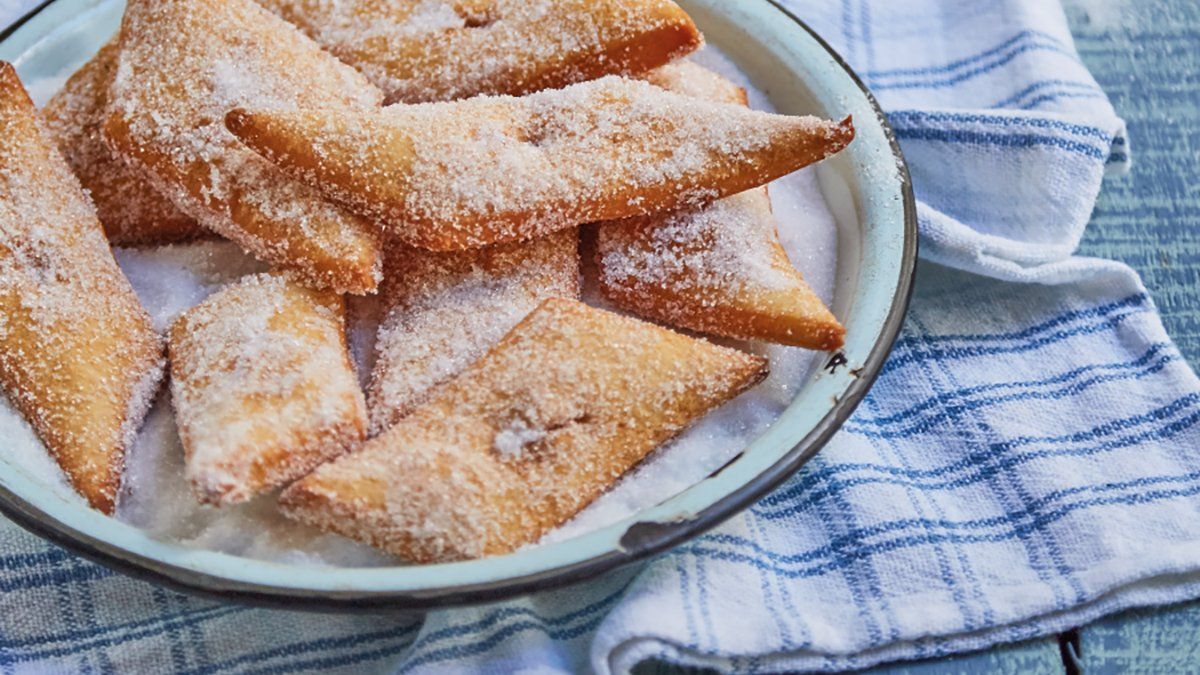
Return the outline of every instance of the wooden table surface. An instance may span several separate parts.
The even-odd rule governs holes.
[[[1134,163],[1131,176],[1107,180],[1080,253],[1122,261],[1138,270],[1161,312],[1164,324],[1194,369],[1200,371],[1200,0],[1064,0],[1080,54],[1129,126]],[[1068,673],[1059,643],[1071,641],[1070,672],[1096,673],[1200,673],[1200,602],[1173,607],[1140,610],[1107,618],[1067,636],[1038,640],[945,660],[878,668],[870,673],[938,675],[945,673]]]
[[[1081,55],[1129,125],[1135,165],[1131,176],[1107,181],[1080,254],[1121,260],[1138,270],[1162,312],[1164,324],[1194,368],[1200,370],[1200,0],[1064,0]],[[1200,672],[1200,602],[1175,607],[1139,610],[1103,620],[1069,635],[1032,641],[932,662],[901,664],[873,669],[872,674],[1019,673],[1135,673]],[[24,5],[33,5],[37,0],[0,0],[1,18],[17,16]],[[1063,644],[1072,644],[1065,661]]]

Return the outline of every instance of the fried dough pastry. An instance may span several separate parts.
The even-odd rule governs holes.
[[[687,59],[676,61],[644,73],[639,78],[660,88],[683,95],[714,102],[749,106],[746,90],[720,74]]]
[[[258,0],[262,4],[292,22],[334,54],[361,71],[386,93],[389,102],[424,102],[458,99],[480,94],[518,95],[615,74],[640,73],[697,49],[704,41],[689,17],[670,0],[364,0],[349,3],[336,0]]]
[[[345,336],[343,297],[333,292],[308,288],[275,273],[246,277],[183,314],[171,328],[169,342],[172,399],[185,457],[185,474],[199,500],[217,505],[241,502],[297,479],[362,439],[365,429],[365,403],[349,356]]]
[[[699,417],[765,377],[766,360],[569,300],[549,299],[521,322],[487,355],[437,391],[415,411],[358,451],[321,467],[286,490],[280,498],[284,512],[291,517],[366,542],[419,563],[475,558],[512,551],[572,517],[654,449]]]
[[[130,0],[123,19],[118,71],[113,83],[104,134],[111,149],[144,172],[182,210],[266,262],[300,273],[309,283],[355,294],[375,291],[381,268],[380,239],[374,225],[322,199],[315,190],[294,180],[240,144],[223,126],[223,116],[232,107],[352,109],[375,107],[383,95],[350,67],[329,55],[287,23],[249,0]]]
[[[298,178],[322,190],[329,198],[383,222],[406,244],[436,250],[456,250],[536,237],[587,222],[628,217],[710,201],[766,183],[838,151],[853,138],[853,124],[756,112],[739,105],[702,102],[638,81],[613,76],[522,97],[480,97],[458,102],[395,106],[375,111],[286,110],[233,110],[226,118],[227,126],[248,145]]]
[[[461,252],[433,252],[399,245],[388,252],[385,264],[385,279],[381,293],[385,312],[376,340],[376,358],[367,395],[372,434],[381,433],[411,411],[433,388],[449,379],[482,356],[547,297],[579,298],[578,228],[572,228],[538,239]]]
[[[69,78],[63,87],[42,110],[46,124],[57,140],[59,149],[93,200],[98,217],[111,244],[123,246],[158,245],[211,236],[211,232],[178,209],[165,197],[147,187],[145,178],[113,155],[104,143],[101,132],[106,114],[109,89],[117,68],[118,47],[114,39],[100,49],[98,53]]]
[[[603,295],[618,307],[673,326],[739,339],[757,339],[820,350],[838,349],[843,343],[844,329],[789,261],[779,241],[766,186],[703,206],[602,224],[597,233],[599,284]],[[646,80],[686,95],[745,104],[745,92],[721,76],[689,62],[678,62],[652,72]]]
[[[11,65],[0,61],[0,383],[10,401],[35,430],[74,487],[96,510],[113,513],[126,452],[147,412],[163,373],[162,345],[147,314],[115,262],[91,204],[55,146]]]

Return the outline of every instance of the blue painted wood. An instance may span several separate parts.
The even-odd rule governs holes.
[[[1194,603],[1177,607],[1137,611],[1104,620],[1082,630],[1080,664],[1086,674],[1113,674],[1154,675],[1160,673],[1195,673],[1200,671],[1200,604]]]
[[[1121,260],[1138,269],[1162,313],[1164,324],[1194,368],[1200,369],[1200,5],[1194,0],[1068,0],[1069,15],[1081,55],[1129,124],[1136,166],[1131,177],[1106,184],[1083,248],[1083,253]],[[1086,673],[1139,673],[1200,672],[1200,603],[1180,607],[1143,610],[1107,619],[1080,630],[1080,664]]]
[[[1079,52],[1129,126],[1135,166],[1131,176],[1106,183],[1081,250],[1083,254],[1121,260],[1138,270],[1158,305],[1167,329],[1195,369],[1200,363],[1200,4],[1193,0],[1068,0],[1067,4]],[[1096,5],[1109,8],[1096,13]]]
[[[1057,641],[1053,639],[1043,639],[999,647],[983,652],[962,655],[931,661],[884,666],[866,671],[862,671],[863,675],[946,675],[966,673],[986,673],[990,675],[1026,675],[1059,674],[1065,673]]]

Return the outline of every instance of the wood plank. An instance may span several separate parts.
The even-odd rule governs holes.
[[[1200,7],[1192,0],[1156,0],[1132,2],[1113,0],[1067,0],[1066,4],[1081,55],[1129,125],[1135,166],[1130,178],[1107,182],[1080,253],[1124,261],[1138,270],[1159,307],[1167,330],[1194,368],[1200,366],[1200,152]],[[1173,608],[1143,610],[1107,619],[1080,630],[1081,664],[1085,673],[1200,672],[1200,602]]]
[[[930,661],[883,666],[861,672],[871,675],[946,675],[966,673],[987,673],[991,675],[1027,675],[1058,674],[1065,673],[1057,640],[1052,638],[1047,638],[993,648],[990,650]]]
[[[1200,602],[1166,609],[1144,610],[1128,613],[1099,622],[1080,630],[1081,644],[1080,664],[1087,675],[1105,674],[1152,675],[1172,672],[1179,673],[1200,672]]]
[[[1079,253],[1122,261],[1137,269],[1160,310],[1166,327],[1194,368],[1200,366],[1200,221],[1200,49],[1196,33],[1200,30],[1200,5],[1193,0],[1065,0],[1065,6],[1081,57],[1109,96],[1120,115],[1128,122],[1134,165],[1131,176],[1107,181]]]

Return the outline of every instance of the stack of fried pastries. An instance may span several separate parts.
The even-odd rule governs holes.
[[[0,64],[0,384],[81,495],[106,513],[117,507],[124,458],[162,378],[164,341],[186,478],[197,500],[216,508],[252,500],[273,500],[287,517],[370,544],[422,564],[501,554],[529,544],[576,515],[655,449],[768,375],[767,360],[739,348],[716,345],[693,333],[824,350],[840,348],[845,330],[791,263],[779,240],[767,183],[838,153],[854,139],[853,123],[753,111],[741,87],[683,57],[704,43],[692,20],[670,0],[130,0],[118,35],[76,73],[39,116],[10,65]],[[108,247],[173,245],[200,237],[226,237],[272,269],[240,280],[183,312],[160,337]],[[380,319],[364,390],[347,346],[346,294],[376,296]],[[585,304],[583,285],[595,286],[610,309]]]

